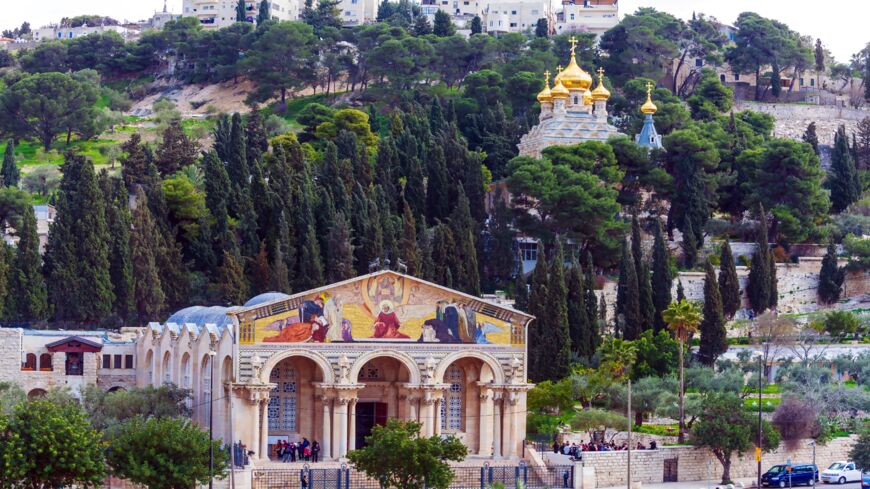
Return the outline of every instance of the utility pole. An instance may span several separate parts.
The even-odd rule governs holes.
[[[759,356],[758,391],[758,441],[756,450],[757,470],[757,488],[761,489],[761,475],[762,467],[761,458],[762,442],[763,444],[762,435],[762,382],[764,366],[764,356],[760,354]]]
[[[209,466],[209,489],[213,489],[214,473],[213,430],[213,422],[214,378],[214,361],[216,354],[215,350],[211,350],[207,353],[210,359],[210,373],[209,386],[210,390],[209,397]]]
[[[628,395],[627,410],[628,433],[627,450],[627,489],[631,489],[631,460],[632,438],[632,425],[631,402],[632,395],[631,392],[631,378],[628,379],[627,390]]]

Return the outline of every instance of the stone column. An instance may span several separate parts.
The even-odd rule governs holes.
[[[338,412],[339,422],[339,433],[338,454],[341,459],[347,455],[348,430],[348,405],[352,399],[344,398],[337,399],[338,404],[336,407]]]
[[[502,398],[501,393],[493,392],[494,411],[492,428],[493,430],[493,458],[498,459],[502,457]]]
[[[409,419],[412,421],[419,421],[419,397],[415,395],[409,395],[408,399],[409,415]]]
[[[331,399],[327,396],[321,396],[322,408],[322,435],[321,450],[322,458],[332,458],[331,447],[331,415],[332,417],[330,406]]]
[[[353,399],[349,404],[349,432],[348,447],[348,451],[352,451],[356,449],[355,443],[356,435],[356,409],[357,399]]]
[[[504,456],[510,458],[517,458],[517,446],[518,440],[516,431],[517,403],[517,397],[511,393],[506,393],[504,401],[504,427],[505,431],[504,440],[505,441]]]
[[[435,400],[433,419],[435,431],[435,435],[439,437],[442,433],[441,413],[444,400],[442,395],[439,393],[437,398]]]
[[[259,455],[261,460],[269,460],[268,439],[268,407],[269,399],[260,399],[260,442]]]
[[[428,437],[435,435],[434,422],[434,406],[436,401],[431,396],[428,392],[423,400],[421,408],[422,409],[421,418],[423,425],[423,433]]]
[[[332,458],[337,459],[341,458],[340,447],[341,434],[340,429],[341,421],[339,409],[339,398],[333,399],[332,416],[332,428],[331,432],[332,438]]]
[[[480,396],[479,425],[479,444],[478,455],[488,457],[492,455],[493,409],[493,400],[489,390],[481,385]]]

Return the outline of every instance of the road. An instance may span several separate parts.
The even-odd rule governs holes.
[[[687,482],[666,483],[654,483],[656,484],[644,483],[642,486],[643,489],[714,489],[717,487],[716,481],[707,481],[697,481]],[[817,489],[860,489],[860,482],[848,483],[843,485],[833,484],[824,484],[820,482],[817,485]],[[744,483],[746,488],[748,489],[753,482],[748,479],[742,479],[739,481]],[[605,489],[626,489],[624,485]],[[796,486],[795,487],[805,488],[808,486]]]

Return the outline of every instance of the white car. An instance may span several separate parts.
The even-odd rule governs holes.
[[[838,461],[833,463],[825,470],[821,474],[821,481],[825,483],[834,483],[843,484],[847,482],[861,481],[862,477],[861,471],[856,468],[854,462],[842,461]]]

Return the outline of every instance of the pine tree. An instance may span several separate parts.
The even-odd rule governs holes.
[[[20,178],[20,171],[16,164],[14,156],[14,140],[10,139],[7,143],[2,164],[2,168],[0,168],[0,177],[2,177],[2,184],[7,187],[17,188]]]
[[[656,333],[667,328],[661,314],[669,306],[672,301],[671,291],[673,279],[670,264],[670,255],[666,244],[664,238],[661,222],[656,218],[656,226],[652,259],[652,275],[651,280],[652,298],[654,309],[653,325]]]
[[[163,286],[158,265],[158,256],[160,252],[156,238],[156,228],[149,208],[145,202],[139,202],[132,214],[132,231],[130,235],[130,247],[135,289],[135,302],[136,310],[142,323],[155,319],[156,314],[164,308],[166,297],[163,290]]]
[[[549,31],[547,18],[538,18],[535,29],[535,36],[537,37],[544,38],[548,37]]]
[[[472,35],[477,34],[481,34],[483,30],[482,25],[482,19],[477,15],[475,15],[471,22],[470,30]]]
[[[636,340],[642,331],[642,320],[640,308],[640,300],[637,275],[633,257],[627,241],[623,241],[622,257],[620,265],[617,300],[617,328],[623,339],[628,340]]]
[[[550,354],[549,361],[544,363],[546,370],[546,380],[557,381],[565,377],[570,373],[571,359],[571,338],[567,303],[568,291],[566,284],[564,267],[565,259],[561,240],[557,238],[554,255],[550,267],[547,291],[547,306],[550,316],[548,320],[549,330],[547,336]]]
[[[543,245],[539,241],[538,246],[538,258],[531,279],[531,290],[529,295],[528,312],[537,318],[529,328],[528,350],[529,362],[528,376],[534,382],[539,382],[547,379],[547,370],[546,364],[552,360],[553,351],[547,351],[546,336],[554,334],[551,328],[550,313],[548,309],[548,276]]]
[[[353,245],[350,225],[343,213],[339,212],[336,216],[335,221],[335,225],[328,231],[328,253],[329,259],[326,263],[326,268],[327,280],[331,283],[346,280],[356,275],[353,266]]]
[[[802,140],[807,143],[810,144],[816,154],[819,155],[819,141],[816,129],[816,123],[811,121],[806,130],[802,136]]]
[[[595,352],[589,349],[591,345],[590,337],[591,329],[585,305],[585,286],[582,268],[577,260],[573,257],[567,279],[568,297],[567,301],[568,313],[568,320],[572,349],[575,354],[588,358]]]
[[[820,302],[824,304],[831,304],[839,300],[845,276],[843,269],[838,266],[836,248],[832,239],[828,244],[826,253],[823,258],[819,276],[818,293]]]
[[[15,311],[6,310],[6,315],[13,315],[17,319],[26,321],[44,319],[48,312],[46,286],[41,267],[41,258],[39,252],[39,240],[37,232],[37,223],[33,207],[29,205],[21,209],[21,225],[17,232],[19,239],[12,264],[6,260],[5,248],[3,255],[3,267],[9,267],[10,290],[7,292],[14,297]],[[8,282],[3,280],[3,285]]]
[[[174,173],[184,166],[190,165],[195,163],[199,152],[199,146],[195,141],[187,137],[183,129],[179,120],[173,120],[163,132],[161,141],[157,148],[154,162],[160,174],[165,177]]]
[[[587,265],[585,271],[584,298],[584,303],[588,320],[589,334],[589,344],[586,348],[594,353],[597,349],[601,341],[599,328],[599,324],[603,324],[603,319],[599,321],[600,311],[606,311],[606,305],[599,308],[598,299],[595,292],[596,285],[593,262],[591,253],[587,253]],[[603,304],[604,296],[602,292],[601,299]]]
[[[249,297],[249,285],[245,277],[244,271],[239,258],[226,250],[223,253],[222,265],[219,270],[218,275],[219,279],[218,286],[222,300],[229,304],[243,304]]]
[[[248,282],[250,283],[254,294],[259,294],[272,291],[271,267],[266,249],[265,242],[261,241],[258,253],[252,258],[248,259],[249,278]]]
[[[109,270],[115,298],[113,310],[120,318],[127,318],[134,310],[135,288],[130,243],[130,238],[132,219],[128,204],[129,195],[122,181],[110,177],[104,169],[100,174],[99,181],[101,191],[105,199],[107,228],[111,237],[109,260]]]
[[[271,18],[270,13],[270,7],[269,0],[262,0],[259,5],[258,12],[257,22],[257,26],[260,26]],[[253,111],[253,114],[257,114],[257,111]]]
[[[698,249],[694,231],[691,221],[687,219],[682,232],[683,233],[682,240],[682,248],[684,256],[684,265],[689,269],[693,268],[697,260]]]
[[[59,320],[82,321],[98,321],[104,318],[111,312],[114,299],[109,271],[109,248],[110,238],[106,225],[105,208],[92,163],[84,157],[73,153],[67,153],[62,168],[63,173],[56,208],[57,216],[50,232],[46,255],[49,300],[54,307],[55,318]]]
[[[759,206],[759,224],[755,254],[753,255],[750,266],[750,271],[748,276],[747,291],[747,295],[754,311],[758,314],[762,313],[770,307],[771,303],[770,290],[771,292],[771,284],[770,253],[768,241],[768,227],[766,215],[764,208]]]
[[[245,9],[245,0],[238,0],[236,7],[236,22],[245,22],[246,18]]]
[[[849,147],[844,125],[840,125],[835,135],[834,147],[832,153],[832,161],[827,183],[830,190],[831,202],[832,206],[831,210],[836,213],[840,213],[859,198],[861,193],[861,185]]]
[[[403,202],[403,206],[402,237],[400,245],[401,253],[401,258],[405,265],[408,274],[414,276],[419,276],[420,272],[420,251],[418,246],[418,242],[416,228],[416,223],[410,208],[406,202]]]
[[[529,291],[523,267],[522,257],[518,252],[517,257],[517,267],[514,285],[514,308],[521,311],[527,311],[529,304]]]
[[[700,338],[699,359],[705,366],[712,367],[718,357],[728,349],[727,336],[723,311],[723,306],[715,271],[712,263],[708,260],[705,268],[706,272],[704,286],[704,298],[703,319],[700,326]]]
[[[437,10],[434,17],[433,28],[434,35],[440,37],[448,37],[454,35],[456,29],[449,14],[441,10]]]
[[[726,239],[722,246],[720,257],[720,271],[718,279],[718,285],[722,301],[723,313],[726,319],[733,318],[734,314],[740,309],[741,303],[741,298],[737,273],[735,264],[729,241]]]
[[[432,34],[432,26],[425,15],[419,15],[414,18],[414,23],[411,29],[415,36],[422,36]]]
[[[122,144],[121,148],[125,155],[121,160],[122,172],[123,179],[128,190],[131,194],[137,193],[140,186],[149,185],[151,181],[150,163],[145,148],[141,143],[141,136],[137,133],[133,133],[128,141]]]

